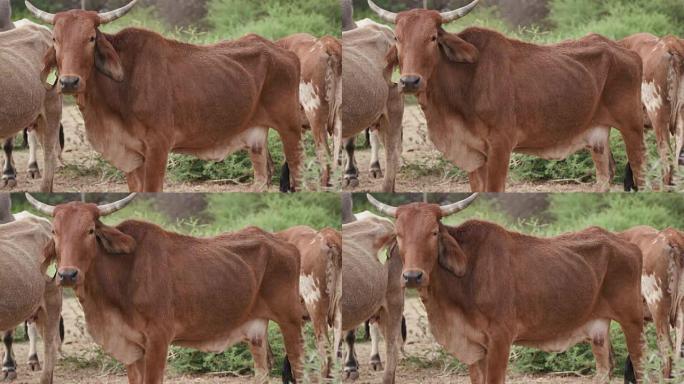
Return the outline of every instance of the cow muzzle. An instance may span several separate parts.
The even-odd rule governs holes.
[[[405,270],[402,275],[402,286],[409,288],[418,288],[423,287],[426,281],[425,275],[423,271],[417,270]]]
[[[72,268],[60,268],[57,274],[58,276],[58,284],[62,286],[73,286],[77,285],[79,273],[78,269]]]
[[[400,81],[401,87],[402,92],[407,93],[415,93],[419,91],[422,84],[422,77],[415,75],[408,75],[400,77]]]
[[[59,80],[60,90],[62,93],[69,94],[77,93],[79,90],[82,82],[80,76],[60,76]]]

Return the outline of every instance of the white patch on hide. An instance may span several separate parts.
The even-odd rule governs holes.
[[[316,92],[314,85],[312,83],[308,83],[302,82],[299,87],[300,95],[300,102],[302,106],[306,112],[310,112],[319,108],[321,104],[320,98]]]
[[[320,290],[315,281],[313,275],[301,275],[300,278],[300,286],[299,288],[301,297],[303,298],[307,306],[312,305],[316,303],[321,299],[321,295]]]
[[[653,112],[657,110],[662,106],[663,102],[657,85],[653,82],[642,83],[642,101],[644,105],[649,112]]]
[[[654,274],[642,276],[642,294],[646,301],[649,305],[653,305],[659,302],[663,297],[663,293],[658,283],[657,279]]]

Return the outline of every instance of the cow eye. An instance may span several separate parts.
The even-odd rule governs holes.
[[[438,231],[433,231],[432,234],[433,236],[437,236],[439,234]]]
[[[56,234],[54,229],[51,230],[51,231],[54,236]]]
[[[91,228],[88,233],[92,235],[93,233],[94,235],[94,229]]]
[[[95,36],[91,36],[90,38],[90,42],[95,42],[95,38],[96,40]]]
[[[437,36],[435,35],[431,37],[431,41],[433,41],[433,42],[437,40]]]

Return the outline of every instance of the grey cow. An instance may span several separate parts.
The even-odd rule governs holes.
[[[358,185],[358,172],[354,158],[354,137],[370,126],[372,133],[370,138],[373,149],[370,171],[372,177],[380,177],[382,174],[377,154],[379,145],[378,141],[382,141],[385,151],[387,166],[383,182],[383,192],[394,192],[395,180],[400,161],[402,142],[402,123],[404,104],[397,85],[391,82],[391,71],[386,70],[386,54],[394,43],[394,35],[391,29],[368,20],[363,20],[346,27],[359,26],[342,33],[343,56],[342,79],[344,94],[344,102],[342,106],[342,134],[335,143],[336,155],[343,142],[347,153],[347,162],[344,176],[346,184],[353,186]]]
[[[343,243],[342,274],[343,294],[341,300],[342,322],[342,330],[346,332],[354,329],[369,319],[374,319],[378,327],[371,327],[372,332],[379,328],[385,339],[387,362],[383,377],[383,384],[390,384],[394,382],[400,344],[401,325],[404,305],[404,291],[401,285],[402,262],[398,255],[391,256],[383,265],[378,258],[379,251],[393,244],[392,235],[394,231],[394,226],[391,221],[371,214],[357,215],[359,220],[343,225],[342,234]],[[349,347],[344,367],[345,375],[353,379],[358,378],[358,365],[353,347],[353,340],[346,340]],[[373,334],[374,347],[371,355],[371,364],[374,369],[381,366],[377,348],[378,334]]]
[[[41,186],[42,192],[51,192],[57,160],[59,141],[59,128],[62,110],[62,98],[55,88],[46,88],[42,65],[44,57],[52,43],[52,37],[49,29],[26,20],[17,23],[17,28],[0,33],[0,75],[3,80],[0,84],[0,137],[7,139],[11,138],[26,127],[33,127],[31,135],[37,135],[41,142],[44,151],[45,165],[45,173]],[[5,145],[5,164],[2,178],[4,185],[11,187],[16,186],[16,174],[10,152],[6,150],[11,147],[11,140],[6,140]],[[35,139],[32,143],[32,155],[29,163],[29,176],[40,177],[34,155],[36,146]],[[0,23],[10,29],[13,25],[9,16],[9,8],[4,7],[6,0],[0,0],[0,16],[5,15],[5,20]]]
[[[40,384],[52,383],[53,374],[59,342],[59,326],[62,301],[61,290],[54,281],[45,275],[46,265],[43,265],[43,250],[51,237],[51,226],[49,221],[26,212],[23,212],[13,217],[17,220],[4,224],[0,224],[0,330],[6,337],[11,338],[11,332],[7,332],[29,319],[34,321],[42,337],[45,348],[45,366],[41,376]],[[3,364],[3,371],[5,378],[12,379],[16,377],[16,364],[9,344]],[[7,195],[0,195],[0,207],[8,207],[0,216],[8,218],[9,204]],[[35,355],[35,325],[28,328],[32,342],[30,354]],[[29,364],[35,369],[38,364],[37,356],[30,356]]]

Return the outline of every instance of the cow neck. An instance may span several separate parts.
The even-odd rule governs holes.
[[[474,76],[476,65],[470,64],[452,63],[442,59],[438,63],[429,80],[425,91],[417,95],[418,102],[425,113],[431,113],[444,114],[447,110],[449,114],[457,113],[464,119],[469,117],[464,111],[472,110],[468,96],[472,87],[472,80]],[[449,109],[443,110],[444,106]]]
[[[134,255],[119,254],[115,255],[110,254],[100,251],[91,264],[90,269],[86,274],[85,280],[83,284],[75,289],[76,294],[84,308],[84,310],[99,306],[100,304],[104,303],[117,308],[124,308],[126,297],[130,297],[130,293],[126,288],[134,270],[133,261]]]

